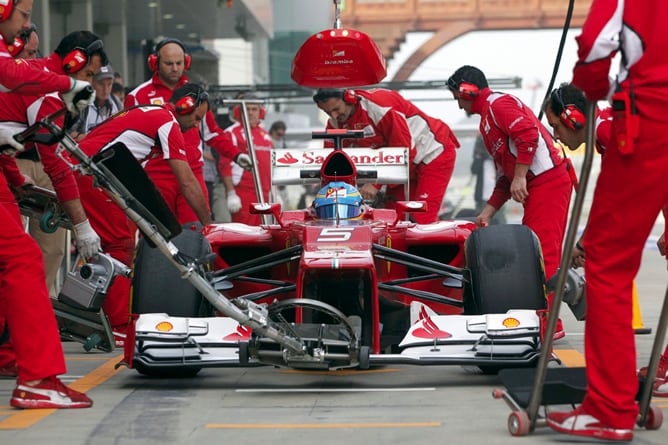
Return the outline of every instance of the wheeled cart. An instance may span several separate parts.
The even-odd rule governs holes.
[[[595,125],[587,125],[587,143],[580,181],[565,241],[565,248],[556,282],[554,296],[539,360],[536,369],[508,369],[500,372],[499,376],[506,389],[495,389],[492,397],[503,399],[512,410],[508,418],[508,430],[512,436],[525,436],[537,427],[547,425],[544,414],[539,413],[541,406],[575,404],[581,403],[584,397],[587,385],[585,368],[566,368],[548,367],[552,354],[553,337],[559,316],[559,308],[565,292],[572,257],[570,246],[574,245],[579,221],[592,163],[595,141]],[[636,425],[650,430],[659,429],[663,421],[662,409],[650,404],[653,386],[653,379],[656,374],[668,322],[668,290],[667,288],[646,375],[652,378],[646,382],[646,377],[641,377],[637,398],[640,410]],[[595,122],[596,103],[587,103],[586,122]]]

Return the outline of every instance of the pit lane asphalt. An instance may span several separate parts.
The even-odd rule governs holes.
[[[396,366],[377,367],[367,371],[301,372],[269,367],[205,369],[194,379],[151,379],[125,368],[113,370],[122,353],[85,352],[79,343],[64,342],[68,371],[63,380],[90,395],[96,404],[89,410],[17,410],[8,405],[15,382],[10,379],[0,379],[0,443],[21,445],[132,444],[200,444],[205,443],[250,444],[393,444],[463,444],[572,443],[572,438],[558,434],[546,427],[538,428],[525,438],[510,436],[506,424],[510,410],[504,402],[492,397],[493,389],[501,387],[498,378],[455,366],[432,367]],[[643,324],[647,327],[656,327],[667,280],[666,262],[649,242],[637,282]],[[568,336],[555,343],[555,349],[569,366],[583,365],[583,323],[575,320],[564,304],[561,313]],[[668,425],[657,431],[635,429],[635,443],[665,445]],[[654,335],[637,335],[639,366],[647,365]],[[668,399],[655,398],[653,403],[661,408],[668,419]]]

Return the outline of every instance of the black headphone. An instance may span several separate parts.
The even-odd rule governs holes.
[[[173,38],[169,38],[161,41],[157,44],[153,53],[148,56],[148,61],[149,69],[154,72],[157,72],[159,67],[159,53],[162,48],[169,43],[173,43],[179,45],[182,49],[184,53],[184,70],[189,70],[192,61],[191,57],[187,52],[184,44],[178,39]]]
[[[562,87],[554,89],[551,93],[550,100],[557,107],[560,120],[566,127],[572,130],[578,130],[584,128],[586,123],[586,118],[584,112],[576,105],[572,103],[566,104],[562,97]]]

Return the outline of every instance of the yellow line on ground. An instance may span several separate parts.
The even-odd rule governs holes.
[[[209,424],[205,425],[206,428],[217,429],[331,429],[354,428],[389,428],[434,427],[440,427],[442,422],[408,422],[396,423],[384,422],[382,423],[334,423],[312,424]]]
[[[562,362],[564,366],[569,367],[585,367],[585,358],[583,354],[574,349],[560,350],[555,349],[554,352],[557,356]]]
[[[338,376],[344,376],[364,374],[387,373],[400,372],[401,370],[397,368],[388,368],[384,369],[362,370],[337,370],[333,371],[321,370],[294,370],[284,369],[279,371],[280,373],[291,374],[323,375]]]
[[[72,388],[78,391],[86,392],[101,384],[120,371],[122,368],[114,369],[115,365],[123,356],[118,356],[113,358],[109,359],[102,365],[86,375],[69,385]],[[26,410],[14,410],[9,417],[0,421],[0,430],[11,429],[26,429],[58,410],[52,409],[28,409]]]

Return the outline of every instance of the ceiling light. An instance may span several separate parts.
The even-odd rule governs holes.
[[[162,19],[169,20],[174,18],[174,15],[172,14],[164,14]]]

